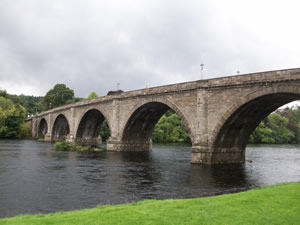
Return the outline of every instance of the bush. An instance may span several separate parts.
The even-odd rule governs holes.
[[[93,147],[89,145],[85,146],[77,145],[75,145],[71,147],[70,150],[73,151],[81,152],[88,151],[95,151],[93,152],[97,151],[96,152],[104,151],[107,149],[105,148],[99,148]]]
[[[99,151],[104,151],[107,149],[105,148],[96,148],[89,145],[86,146],[76,145],[71,146],[69,142],[63,141],[59,141],[61,142],[56,142],[54,145],[54,149],[58,151],[70,151],[83,152],[94,151],[101,152]]]
[[[20,125],[19,130],[19,134],[16,136],[19,138],[31,138],[32,136],[32,129],[31,125],[27,124],[29,123],[23,122]]]
[[[40,138],[36,141],[43,142],[46,140],[44,138]]]
[[[66,151],[70,150],[70,144],[68,142],[64,141],[59,141],[61,142],[56,142],[54,145],[54,149],[58,151]]]
[[[73,146],[71,150],[74,151],[91,151],[92,149],[93,148],[89,145],[85,146],[78,145],[74,145],[76,146]]]

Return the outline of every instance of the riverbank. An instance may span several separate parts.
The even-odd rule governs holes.
[[[21,216],[5,219],[0,219],[0,224],[11,225],[23,225],[48,224],[97,225],[103,224],[107,225],[126,224],[130,225],[153,224],[171,225],[214,224],[299,224],[300,218],[300,182],[295,183],[288,183],[260,188],[255,189],[245,192],[231,194],[227,194],[211,197],[177,200],[166,200],[162,201],[154,200],[149,200],[128,204],[109,206],[100,206],[96,208],[66,212],[62,212],[43,215],[29,215]]]

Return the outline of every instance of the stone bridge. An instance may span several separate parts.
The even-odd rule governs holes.
[[[114,151],[150,151],[152,146],[151,136],[155,125],[163,114],[170,109],[176,112],[183,122],[188,131],[192,141],[192,151],[191,162],[208,164],[221,163],[244,162],[245,158],[245,148],[250,135],[260,122],[269,114],[284,104],[300,99],[300,69],[289,69],[285,70],[258,73],[182,83],[144,89],[82,101],[72,104],[52,109],[31,118],[33,138],[44,138],[48,141],[52,141],[65,139],[72,143],[89,144],[93,145],[101,142],[101,138],[98,134],[100,127],[104,120],[107,120],[111,135],[107,142],[107,150]]]

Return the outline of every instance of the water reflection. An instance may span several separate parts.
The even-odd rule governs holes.
[[[9,140],[0,140],[0,217],[11,216],[22,213],[42,213],[83,208],[94,207],[99,204],[113,204],[148,199],[184,198],[204,196],[245,190],[252,187],[290,181],[300,181],[300,148],[288,146],[248,146],[246,153],[247,162],[243,164],[207,166],[190,164],[190,146],[167,146],[159,145],[154,147],[152,152],[138,152],[132,153],[110,152],[55,152],[50,143],[41,143],[33,141]]]

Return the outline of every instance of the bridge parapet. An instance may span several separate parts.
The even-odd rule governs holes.
[[[125,92],[119,94],[99,97],[94,99],[88,100],[84,100],[52,109],[38,114],[38,116],[42,116],[51,113],[65,110],[71,108],[81,107],[85,107],[89,105],[93,105],[102,102],[112,102],[114,99],[123,100],[130,98],[140,97],[150,95],[152,96],[173,93],[184,92],[201,89],[210,90],[210,89],[230,87],[243,86],[247,86],[257,84],[264,84],[287,81],[300,81],[300,67],[295,69],[290,69],[274,71],[263,72],[241,75],[230,76],[218,78],[214,78],[205,80],[201,80],[161,86],[148,88]]]

